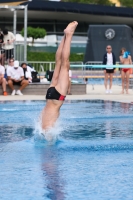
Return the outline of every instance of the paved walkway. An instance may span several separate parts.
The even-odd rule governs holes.
[[[128,103],[133,102],[133,90],[131,89],[129,90],[130,94],[129,95],[125,94],[120,94],[121,90],[121,87],[119,86],[113,86],[112,91],[114,92],[111,94],[105,94],[105,90],[103,85],[95,85],[93,89],[92,85],[87,85],[87,94],[83,95],[67,95],[66,100],[96,100],[94,99],[99,100],[97,99],[104,100],[109,100],[113,101],[122,102]],[[45,100],[45,95],[26,95],[20,96],[14,95],[16,96],[7,95],[9,96],[0,96],[0,101],[6,101],[23,100]]]

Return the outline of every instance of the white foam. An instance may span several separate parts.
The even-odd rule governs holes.
[[[44,130],[42,129],[41,120],[41,116],[35,124],[34,137],[35,140],[38,140],[42,142],[46,141],[51,142],[52,142],[52,143],[57,141],[63,129],[61,128],[61,124],[59,120],[59,118],[56,122],[53,127],[52,127],[48,130]]]
[[[20,109],[13,109],[9,108],[11,109],[5,108],[3,108],[2,111],[16,111]]]

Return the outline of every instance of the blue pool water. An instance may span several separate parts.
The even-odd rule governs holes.
[[[87,84],[94,85],[104,85],[104,79],[102,78],[88,78]],[[72,81],[72,83],[76,83],[74,82],[79,83],[84,83],[85,82],[84,79],[78,78],[73,78]],[[122,83],[121,78],[114,78],[113,81],[113,85],[121,85],[121,81]],[[109,81],[108,79],[108,83],[109,85]]]
[[[96,84],[100,85],[104,85],[104,79],[102,78],[89,78],[87,83],[89,84],[98,85]],[[114,78],[113,81],[113,85],[121,85],[121,81],[122,82],[120,78]],[[108,79],[108,85],[110,83]]]
[[[133,111],[133,106],[129,104],[120,103],[98,100],[100,101],[66,101],[62,107],[58,126],[55,131],[56,135],[59,131],[60,133],[58,140],[52,144],[43,140],[36,139],[38,126],[36,122],[45,102],[41,101],[0,102],[0,200],[87,200],[133,200]]]

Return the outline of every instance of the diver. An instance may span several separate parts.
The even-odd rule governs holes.
[[[46,131],[53,127],[55,123],[59,116],[60,107],[61,107],[64,101],[68,91],[69,83],[69,71],[70,65],[69,60],[71,43],[72,37],[78,24],[77,20],[72,22],[71,23],[70,22],[64,31],[64,36],[57,50],[56,55],[56,61],[55,68],[51,83],[46,95],[46,105],[43,110],[42,113],[42,120],[41,118],[42,128],[45,132]]]

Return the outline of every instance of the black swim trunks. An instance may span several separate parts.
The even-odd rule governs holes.
[[[64,101],[66,96],[61,95],[55,88],[56,87],[51,87],[47,90],[46,99],[59,100],[60,100]]]
[[[110,73],[108,74],[113,73],[114,73],[114,69],[106,69],[106,73]]]

